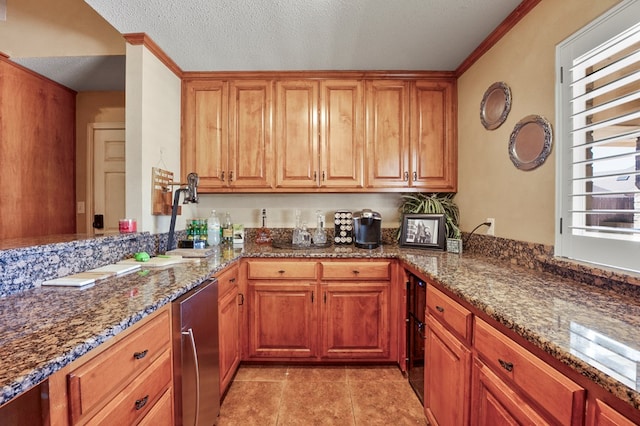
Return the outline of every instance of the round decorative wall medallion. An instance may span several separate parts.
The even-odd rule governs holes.
[[[510,111],[512,100],[510,88],[505,82],[495,82],[486,91],[482,99],[480,107],[480,118],[483,125],[487,130],[494,130],[504,123]]]
[[[550,124],[545,118],[538,115],[529,115],[518,122],[511,133],[509,145],[509,155],[511,160],[516,167],[521,170],[531,170],[536,168],[543,164],[551,151],[552,145],[552,129]]]

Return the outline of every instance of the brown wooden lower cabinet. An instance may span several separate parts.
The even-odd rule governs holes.
[[[249,347],[249,358],[314,358],[317,354],[317,290],[314,283],[298,283],[294,282],[284,283],[257,282],[248,284],[248,297],[249,329],[248,333]]]
[[[549,364],[499,329],[499,325],[481,318],[482,313],[475,312],[456,297],[429,280],[424,280],[428,282],[427,289],[425,360],[425,413],[431,425],[569,425],[604,426],[640,424],[640,414],[621,403],[618,409],[598,398],[602,391],[595,383],[591,392],[590,382],[581,377],[563,373]]]
[[[173,389],[170,387],[137,426],[170,426],[174,424],[173,407]]]
[[[486,322],[476,317],[474,327],[474,345],[478,357],[497,374],[504,378],[505,382],[520,393],[523,397],[535,403],[541,410],[541,415],[546,415],[551,423],[555,422],[566,425],[582,425],[584,420],[585,398],[585,389],[562,374]]]
[[[173,381],[170,310],[166,307],[139,322],[129,329],[60,370],[49,378],[50,418],[50,425],[138,424],[139,422],[156,425],[171,424],[173,420]]]
[[[484,364],[476,358],[473,364],[473,404],[471,416],[471,424],[479,426],[512,425],[547,425],[551,423],[541,416],[515,391],[503,381]]]
[[[425,414],[431,425],[464,425],[469,424],[470,399],[471,351],[461,341],[436,320],[428,315],[426,319],[425,366],[425,391],[424,396]]]
[[[321,320],[322,336],[321,357],[336,359],[388,359],[390,354],[390,311],[389,307],[390,291],[390,286],[389,282],[375,283],[333,283],[322,285]]]
[[[397,353],[392,342],[397,343],[397,336],[393,336],[391,323],[400,320],[392,315],[398,312],[391,280],[391,260],[363,261],[341,261],[277,260],[252,259],[247,262],[247,301],[246,312],[247,360],[367,361],[397,361]],[[322,272],[326,268],[326,277]]]
[[[588,402],[586,425],[589,426],[631,426],[639,424],[632,421],[604,402],[599,399],[595,399]]]
[[[219,344],[219,361],[220,395],[223,395],[230,383],[240,363],[240,331],[239,314],[243,296],[239,292],[238,265],[236,263],[231,266],[226,268],[217,275],[219,289],[218,312]]]

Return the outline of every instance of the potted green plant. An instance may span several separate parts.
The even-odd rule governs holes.
[[[399,209],[401,214],[445,214],[445,226],[447,241],[447,250],[453,252],[460,253],[462,250],[461,232],[459,228],[459,209],[454,200],[455,193],[406,193],[401,195],[401,203]],[[401,234],[401,229],[398,230],[398,240]]]

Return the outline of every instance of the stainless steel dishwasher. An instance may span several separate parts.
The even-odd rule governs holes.
[[[188,426],[196,425],[213,425],[217,423],[220,407],[219,380],[218,308],[218,281],[213,278],[207,280],[172,303],[173,324],[174,378],[176,424]]]

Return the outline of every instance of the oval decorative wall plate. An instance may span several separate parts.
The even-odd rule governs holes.
[[[480,119],[484,127],[488,130],[494,130],[504,123],[510,111],[512,102],[511,92],[509,86],[503,82],[495,82],[485,92],[480,105]]]
[[[531,170],[536,168],[543,164],[551,151],[552,143],[552,129],[550,124],[545,118],[538,115],[530,115],[525,117],[516,124],[510,136],[509,149],[509,155],[511,160],[516,167],[521,170]]]

